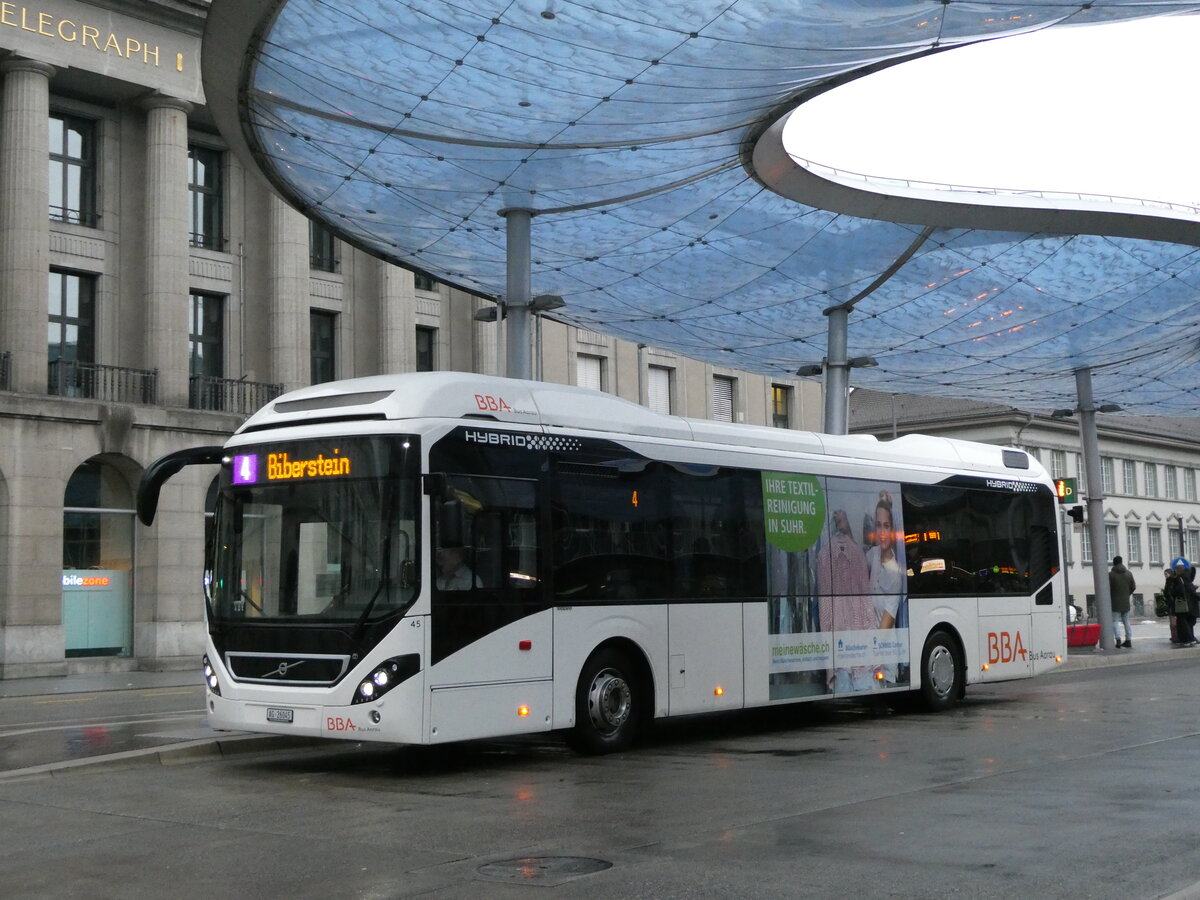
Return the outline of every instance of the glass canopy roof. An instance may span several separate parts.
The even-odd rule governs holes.
[[[960,0],[609,0],[213,0],[204,42],[205,96],[224,134],[294,204],[361,248],[483,296],[502,299],[506,281],[504,208],[532,210],[532,293],[562,295],[567,305],[554,316],[579,326],[767,375],[787,375],[825,355],[828,308],[850,302],[849,356],[871,355],[879,367],[855,371],[853,383],[870,388],[980,399],[1037,409],[1074,404],[1076,368],[1091,367],[1096,399],[1138,414],[1200,414],[1200,218],[1031,203],[1031,211],[997,202],[889,201],[865,190],[840,191],[775,151],[781,120],[809,95],[911,56],[1024,31],[1195,11],[1200,2],[1127,0],[1019,3]]]

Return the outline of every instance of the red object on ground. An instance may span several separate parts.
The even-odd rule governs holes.
[[[1100,623],[1067,625],[1067,641],[1068,647],[1074,647],[1093,646],[1097,644],[1100,638]]]

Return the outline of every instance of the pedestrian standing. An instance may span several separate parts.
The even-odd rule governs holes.
[[[1113,630],[1115,647],[1132,648],[1129,616],[1131,605],[1131,596],[1136,588],[1134,579],[1128,568],[1124,566],[1122,556],[1115,556],[1109,574],[1110,597],[1113,616]],[[1120,640],[1119,624],[1123,624],[1125,637],[1124,642]]]
[[[1185,566],[1178,562],[1174,568],[1165,570],[1164,595],[1167,599],[1169,612],[1175,617],[1176,625],[1177,647],[1188,647],[1196,644],[1193,627],[1195,623],[1192,595],[1196,589],[1185,580]]]

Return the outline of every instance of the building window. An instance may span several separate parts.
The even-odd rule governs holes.
[[[317,221],[310,220],[310,268],[315,270],[332,273],[338,271],[337,242],[332,232]]]
[[[1141,544],[1141,527],[1137,525],[1126,525],[1127,539],[1127,545],[1126,550],[1127,562],[1131,565],[1139,565],[1142,563]]]
[[[1025,449],[1029,456],[1036,460],[1040,463],[1042,459],[1040,447],[1028,446]]]
[[[1136,464],[1133,460],[1123,460],[1124,484],[1124,491],[1126,494],[1136,496],[1138,492]]]
[[[222,152],[210,148],[192,145],[189,149],[190,242],[192,246],[221,251],[224,246],[223,219],[223,188],[221,175]]]
[[[1104,529],[1105,535],[1105,545],[1106,561],[1110,561],[1120,554],[1118,530],[1118,526],[1106,524]]]
[[[790,428],[790,414],[792,390],[789,386],[772,385],[772,427],[787,429]]]
[[[1185,500],[1189,502],[1195,502],[1197,499],[1196,474],[1195,469],[1185,468],[1183,471],[1184,495]]]
[[[64,396],[92,396],[93,380],[90,364],[94,363],[95,277],[52,270],[49,274],[48,309],[48,332],[49,393]]]
[[[1074,463],[1078,487],[1080,495],[1086,496],[1088,491],[1087,484],[1087,473],[1080,454],[1074,454]]]
[[[1164,465],[1164,486],[1166,499],[1173,500],[1178,499],[1179,494],[1178,489],[1178,478],[1176,466],[1170,465]]]
[[[223,324],[224,298],[220,296],[193,292],[190,296],[189,329],[189,381],[190,393],[189,406],[194,409],[217,410],[223,409],[224,387],[221,383],[224,375],[223,346]]]
[[[1110,457],[1101,457],[1101,468],[1103,491],[1107,496],[1116,493],[1115,470],[1114,460]]]
[[[416,290],[431,292],[436,292],[437,288],[437,284],[434,279],[421,273],[414,273],[414,286]]]
[[[672,413],[672,380],[673,370],[668,367],[650,365],[648,369],[648,389],[647,393],[648,407],[656,412],[668,415]]]
[[[64,494],[62,532],[62,623],[66,657],[129,656],[132,650],[134,517],[132,489],[117,469],[96,460],[80,464],[68,481]]]
[[[91,120],[55,113],[51,113],[49,121],[49,214],[51,220],[94,227],[96,223],[95,203],[96,167],[96,123]]]
[[[209,294],[193,293],[190,298],[190,375],[219,378],[224,376],[223,355],[223,297]]]
[[[712,382],[711,417],[715,421],[733,422],[736,398],[735,379],[729,376],[713,375]]]
[[[1149,561],[1151,565],[1162,565],[1163,561],[1162,548],[1162,534],[1161,527],[1157,526],[1147,526],[1147,533]]]
[[[604,390],[604,364],[605,360],[601,357],[580,354],[577,358],[576,374],[578,386],[598,390]]]
[[[1066,455],[1064,451],[1060,450],[1051,450],[1051,476],[1055,479],[1063,478],[1067,477],[1066,468]]]
[[[1155,498],[1159,496],[1159,492],[1157,474],[1157,465],[1152,463],[1147,462],[1144,467],[1145,477],[1145,493],[1147,497]]]
[[[423,372],[436,371],[435,351],[437,330],[433,328],[418,326],[416,330],[416,358],[415,363],[416,371]]]
[[[1181,532],[1180,528],[1176,526],[1168,526],[1167,538],[1168,542],[1167,552],[1169,556],[1173,557],[1177,554],[1182,556],[1186,556],[1182,543]]]
[[[336,333],[337,313],[313,310],[310,313],[311,384],[316,384],[331,381],[336,378]]]
[[[1090,541],[1089,528],[1085,527],[1080,530],[1081,546],[1081,559],[1084,564],[1090,564],[1092,561],[1092,551]]]
[[[1190,561],[1194,561],[1198,559],[1198,547],[1200,547],[1200,531],[1193,529],[1187,529],[1185,534],[1186,540],[1186,551],[1183,556]]]

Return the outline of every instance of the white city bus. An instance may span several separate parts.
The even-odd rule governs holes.
[[[951,706],[971,683],[1029,677],[1057,666],[1065,652],[1064,601],[1052,483],[1037,461],[1018,450],[917,435],[887,442],[664,416],[602,392],[460,373],[419,373],[322,384],[284,395],[250,418],[225,445],[172,454],[148,468],[139,492],[139,515],[149,524],[162,482],[185,464],[220,462],[219,495],[206,567],[208,712],[213,728],[418,744],[560,730],[587,753],[622,749],[654,718],[836,697],[861,698],[915,690],[933,710]]]

